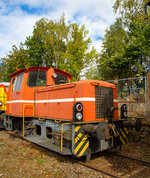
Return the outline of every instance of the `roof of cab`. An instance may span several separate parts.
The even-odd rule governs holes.
[[[11,77],[12,77],[17,75],[23,72],[30,70],[33,70],[31,69],[36,70],[36,69],[39,70],[37,69],[43,70],[47,70],[51,68],[52,67],[29,67],[28,69],[24,68],[21,69],[16,71],[8,76]],[[55,72],[59,72],[65,75],[71,79],[72,79],[72,76],[64,71],[62,70],[57,69],[53,68]]]

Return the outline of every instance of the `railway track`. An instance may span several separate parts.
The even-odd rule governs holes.
[[[112,167],[115,166],[111,163],[102,165],[99,166],[95,160],[91,160],[87,162],[78,160],[73,158],[72,158],[75,163],[76,161],[76,163],[91,169],[102,173],[108,176],[116,178],[122,178],[120,177],[127,178],[138,174],[146,169],[150,169],[150,161],[144,160],[138,157],[134,156],[128,155],[121,153],[109,151],[105,151],[103,155],[107,155],[108,158],[113,160],[115,156],[116,157],[120,158],[121,162],[124,162],[125,158],[126,159],[130,160],[130,163],[132,160],[132,164],[134,163],[138,165],[137,167],[138,168],[131,171],[123,173],[118,173],[117,169],[116,171],[112,170]],[[9,131],[6,131],[6,133],[10,135],[13,139],[13,137],[18,137],[26,141],[26,140],[21,137],[21,136],[16,133],[13,133]],[[99,159],[95,159],[100,162],[101,162],[101,157],[97,158]],[[120,166],[121,168],[121,164],[120,162]],[[140,167],[139,165],[140,163]]]
[[[136,175],[141,172],[145,170],[145,169],[149,169],[150,167],[150,161],[148,161],[141,159],[141,158],[129,155],[127,155],[120,153],[115,152],[115,153],[113,152],[109,152],[109,151],[104,154],[108,154],[107,157],[108,155],[113,158],[115,156],[122,158],[122,162],[123,161],[124,161],[123,159],[127,159],[135,161],[133,162],[137,161],[135,162],[142,164],[141,166],[134,170],[126,173],[121,174],[113,171],[112,172],[110,166],[112,166],[112,164],[105,165],[101,167],[98,167],[94,166],[93,167],[94,163],[93,161],[85,162],[79,161],[78,163],[92,169],[96,171],[98,171],[111,177],[118,178],[122,178],[120,177],[126,178]]]

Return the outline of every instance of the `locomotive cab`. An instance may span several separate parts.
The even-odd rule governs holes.
[[[51,86],[59,85],[65,83],[69,83],[72,76],[68,74],[63,71],[56,69],[45,67],[31,67],[28,69],[24,69],[18,70],[12,74],[10,75],[11,79],[10,87],[9,88],[8,95],[7,108],[8,106],[7,114],[16,115],[14,116],[22,117],[23,115],[23,106],[26,104],[30,105],[26,111],[26,116],[33,116],[34,105],[33,107],[31,107],[35,100],[34,95],[35,90],[46,87]]]

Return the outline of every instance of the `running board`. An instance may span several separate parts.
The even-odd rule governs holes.
[[[51,142],[50,140],[46,138],[42,138],[39,136],[25,136],[27,137],[23,137],[23,138],[36,144],[43,147],[56,152],[64,155],[72,155],[72,151],[71,153],[70,149],[63,147],[62,148],[62,153],[60,147],[52,143]]]

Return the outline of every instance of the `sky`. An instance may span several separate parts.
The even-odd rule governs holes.
[[[114,23],[115,19],[115,15],[112,8],[114,0],[0,0],[0,58],[6,57],[6,56],[11,50],[13,45],[19,46],[20,42],[24,42],[27,36],[32,35],[33,27],[38,19],[39,21],[43,16],[51,20],[58,20],[64,12],[65,14],[66,22],[75,23],[79,25],[85,24],[86,30],[89,30],[89,36],[92,40],[92,45],[96,48],[99,53],[102,48],[102,43],[101,38],[103,38],[106,30],[110,25]]]

